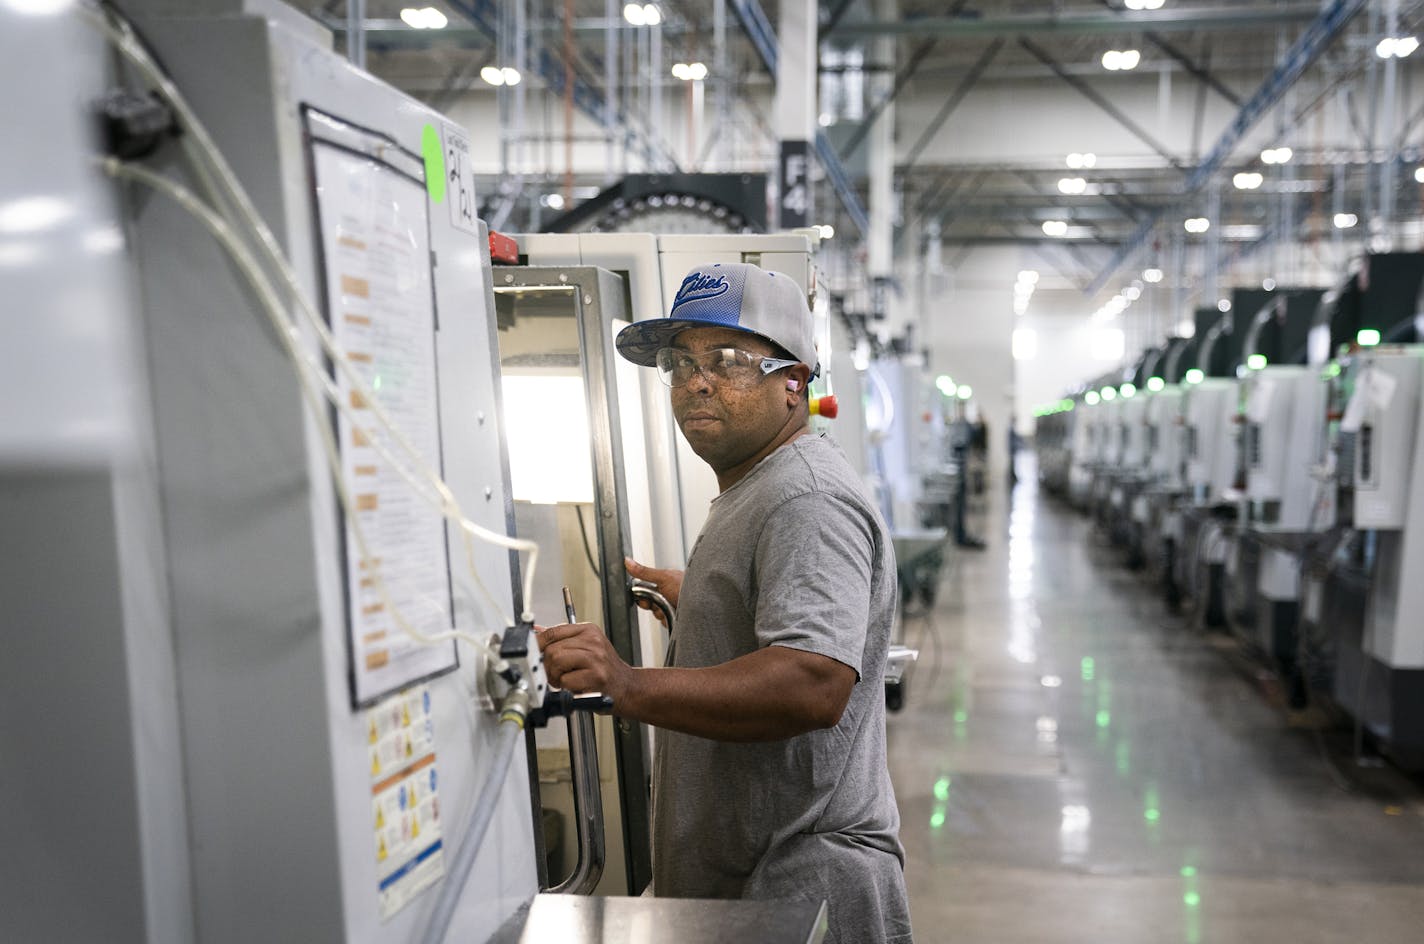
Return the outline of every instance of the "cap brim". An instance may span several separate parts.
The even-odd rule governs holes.
[[[656,367],[656,355],[659,350],[670,345],[677,334],[688,328],[707,327],[722,327],[748,334],[775,343],[760,333],[734,325],[717,324],[702,320],[666,318],[653,318],[631,324],[621,330],[616,339],[616,346],[621,356],[635,364],[647,367]]]

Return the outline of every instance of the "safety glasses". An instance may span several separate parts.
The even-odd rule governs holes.
[[[668,387],[675,388],[686,385],[698,371],[711,382],[737,387],[751,387],[767,375],[777,370],[796,365],[799,361],[770,357],[730,347],[711,350],[698,354],[676,348],[661,348],[656,355],[656,364],[660,378]]]

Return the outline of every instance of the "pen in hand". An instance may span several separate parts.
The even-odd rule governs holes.
[[[562,589],[565,610],[568,623],[572,624],[577,622],[577,619],[571,593],[568,587],[564,586]]]

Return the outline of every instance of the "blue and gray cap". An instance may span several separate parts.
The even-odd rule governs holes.
[[[655,366],[657,351],[670,345],[677,333],[692,327],[725,327],[757,335],[781,347],[818,374],[819,366],[813,335],[812,318],[804,292],[793,278],[746,263],[711,263],[693,268],[683,279],[667,317],[642,320],[625,327],[615,340],[622,357],[640,366]]]

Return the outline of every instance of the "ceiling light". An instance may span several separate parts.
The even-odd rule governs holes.
[[[1017,282],[1032,285],[1036,285],[1039,280],[1039,273],[1034,270],[1021,270],[1017,276]]]
[[[503,72],[499,67],[493,66],[485,66],[480,71],[480,76],[482,80],[491,85],[498,87],[505,84],[505,77]]]
[[[1217,306],[1218,310],[1223,313],[1231,311],[1232,307],[1232,302],[1227,298],[1223,298],[1218,301]]]
[[[708,74],[708,70],[705,64],[701,62],[694,62],[689,65],[689,74],[692,81],[700,81],[705,80]]]
[[[1263,290],[1267,291],[1271,291],[1275,290],[1277,284],[1274,279],[1269,277],[1263,280],[1262,285]]]
[[[1187,232],[1197,234],[1206,232],[1210,227],[1210,222],[1206,218],[1200,217],[1188,219],[1184,221],[1184,226]]]
[[[1350,213],[1336,213],[1333,218],[1334,228],[1341,229],[1351,228],[1358,224],[1358,216]]]
[[[677,62],[672,65],[671,69],[671,73],[676,79],[687,81],[690,77],[688,64],[681,62]]]
[[[1129,286],[1125,291],[1125,297],[1130,301],[1135,301],[1139,299],[1141,295],[1141,289],[1134,286]]]
[[[500,70],[505,84],[511,86],[518,85],[522,80],[522,75],[517,69],[510,67],[505,67]]]
[[[1420,167],[1415,170],[1414,177],[1415,181],[1420,183],[1424,183],[1424,167]]]
[[[1126,50],[1110,50],[1104,53],[1101,60],[1102,66],[1109,71],[1126,71],[1135,69],[1140,62],[1140,51],[1133,49]]]
[[[1066,177],[1059,180],[1057,186],[1061,193],[1068,195],[1078,195],[1084,193],[1087,185],[1085,179],[1080,177]]]
[[[1277,148],[1263,150],[1260,155],[1263,163],[1270,165],[1287,163],[1293,158],[1293,150],[1289,147],[1281,147]]]
[[[1127,9],[1135,11],[1150,10],[1155,10],[1160,9],[1163,5],[1164,0],[1124,0],[1124,4]]]
[[[400,12],[400,18],[408,26],[414,29],[441,29],[448,25],[448,18],[440,11],[432,7],[423,8],[403,8]]]
[[[818,124],[822,127],[830,127],[834,122],[834,117],[829,113],[823,112],[818,117]]]
[[[1068,230],[1068,225],[1066,221],[1058,220],[1047,220],[1042,225],[1042,229],[1045,234],[1052,237],[1062,237],[1066,235]]]
[[[1233,180],[1233,184],[1237,189],[1252,190],[1259,188],[1263,182],[1263,175],[1258,172],[1242,172],[1234,175]]]
[[[1096,155],[1092,153],[1079,153],[1075,152],[1067,155],[1066,160],[1067,166],[1071,169],[1077,169],[1094,168],[1096,161]]]
[[[635,3],[627,3],[623,9],[623,15],[626,21],[635,26],[640,26],[647,25],[646,16],[642,5]]]
[[[1401,36],[1397,37],[1386,37],[1380,40],[1375,49],[1376,55],[1381,59],[1396,58],[1406,58],[1416,51],[1419,45],[1418,40],[1412,36]]]
[[[543,196],[540,201],[542,205],[555,210],[559,210],[563,209],[565,202],[563,196],[558,193],[551,193]]]
[[[1164,275],[1162,270],[1158,268],[1153,267],[1144,270],[1142,273],[1143,280],[1149,283],[1158,283],[1162,281]]]
[[[1095,391],[1089,390],[1084,395],[1084,402],[1089,406],[1096,406],[1100,401],[1100,395]]]
[[[972,396],[972,387],[965,385],[959,385],[956,392],[959,399],[962,400],[969,400]]]
[[[822,240],[828,240],[833,238],[835,234],[835,230],[833,226],[829,224],[821,224],[819,226],[820,236]]]
[[[643,6],[643,12],[644,24],[648,26],[656,26],[660,24],[661,20],[661,14],[659,8],[655,5],[650,3]]]

